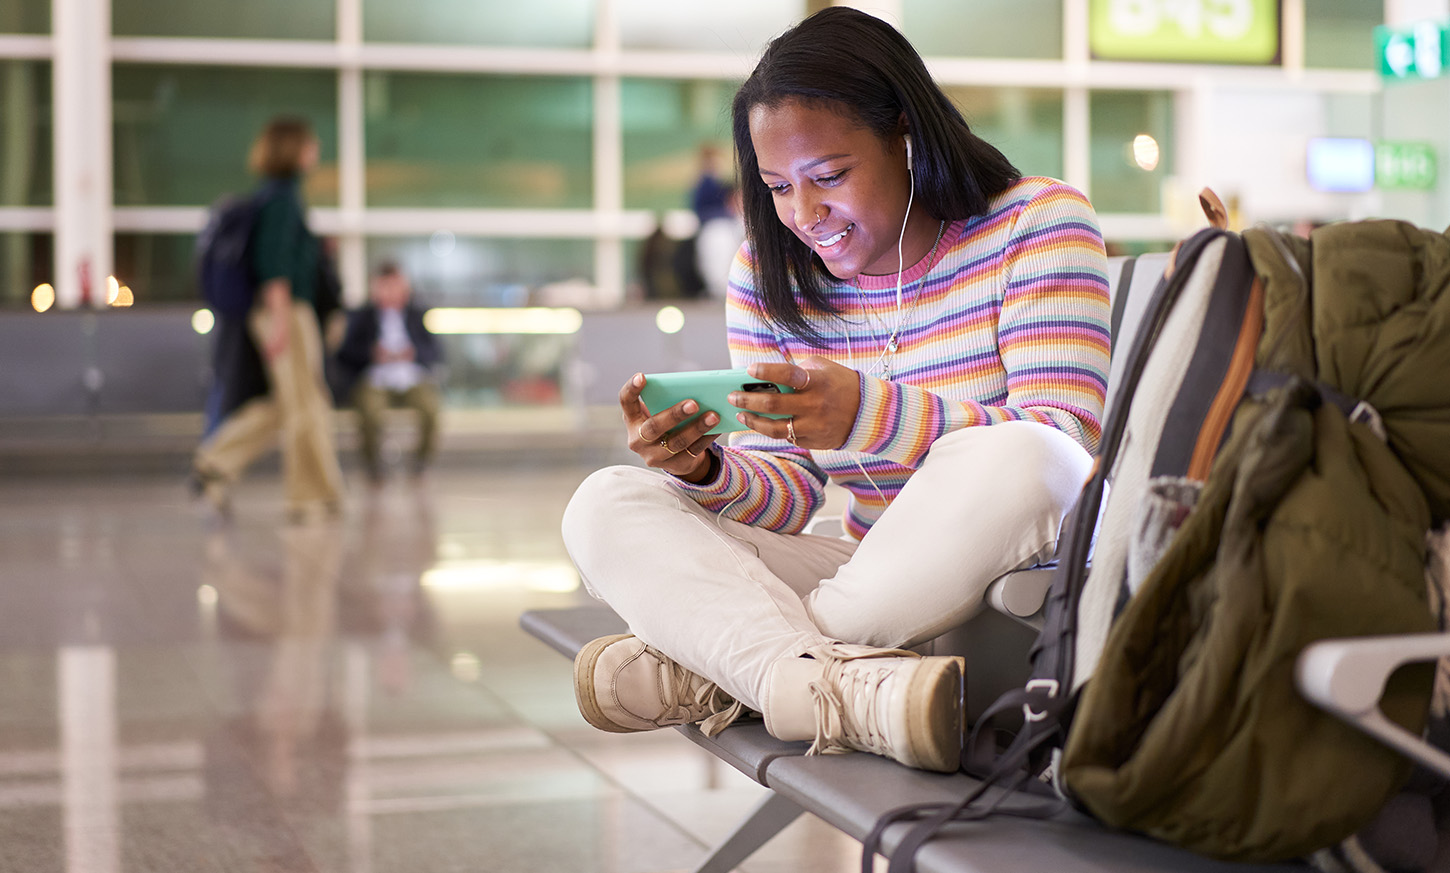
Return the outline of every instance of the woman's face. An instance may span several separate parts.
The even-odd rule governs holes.
[[[840,112],[790,99],[775,108],[757,104],[749,113],[750,132],[763,183],[769,188],[779,220],[820,257],[833,276],[847,280],[859,274],[884,275],[898,270],[897,245],[907,206],[910,182],[903,143],[886,144],[872,131]],[[918,206],[913,206],[904,246],[907,263],[924,256],[938,225]]]

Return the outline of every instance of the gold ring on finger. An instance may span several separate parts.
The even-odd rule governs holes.
[[[664,448],[673,456],[679,454],[681,450],[674,450],[670,448],[669,440],[667,437],[660,439],[659,444]]]
[[[794,424],[793,416],[787,419],[787,427],[788,441],[793,445],[798,445]]]

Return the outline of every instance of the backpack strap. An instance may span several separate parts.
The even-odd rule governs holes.
[[[1118,281],[1115,286],[1116,292],[1111,311],[1110,320],[1110,337],[1117,336],[1120,332],[1121,325],[1126,309],[1126,303],[1134,272],[1137,258],[1133,257],[1125,260],[1122,265]]]
[[[1310,383],[1318,392],[1322,400],[1337,407],[1350,422],[1367,424],[1380,440],[1387,441],[1387,434],[1380,413],[1368,402],[1343,393],[1328,383],[1315,379]],[[1295,380],[1307,381],[1291,374],[1267,370],[1257,369],[1250,375],[1246,388],[1247,393],[1254,396],[1262,396]]]
[[[916,853],[943,825],[953,821],[975,821],[997,814],[1046,820],[1066,810],[1069,804],[1059,798],[1026,804],[1007,805],[1006,801],[1025,788],[1032,774],[1028,763],[1037,751],[1056,738],[1057,730],[1049,729],[1034,733],[1024,728],[997,760],[993,769],[982,777],[979,785],[956,804],[928,803],[899,807],[883,815],[863,840],[862,872],[871,873],[887,827],[900,822],[916,822],[893,851],[889,861],[888,873],[913,873]],[[1054,717],[1043,721],[1057,726],[1056,711],[1066,699],[1053,697],[1025,688],[1006,692],[985,711],[974,727],[968,745],[975,743],[984,725],[989,725],[996,716],[1020,707],[1028,711],[1037,709]],[[984,803],[980,803],[994,787],[996,794]]]
[[[1127,428],[1131,403],[1118,402],[1105,422],[1093,471],[1065,525],[1065,546],[1044,605],[1044,627],[1028,653],[1033,667],[1027,687],[1045,691],[1049,697],[1072,693],[1077,627],[1077,604],[1085,586],[1092,542],[1106,490],[1106,479],[1113,469]],[[1142,377],[1149,354],[1191,271],[1176,270],[1158,284],[1131,347],[1122,352],[1128,356],[1117,390],[1120,397],[1132,398]],[[1207,245],[1228,233],[1210,227],[1181,243],[1175,263],[1191,263]]]

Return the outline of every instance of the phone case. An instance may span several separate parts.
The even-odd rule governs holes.
[[[707,433],[718,434],[749,429],[734,417],[741,409],[728,403],[726,397],[733,391],[767,390],[773,393],[793,393],[793,389],[788,386],[753,378],[743,369],[692,371],[646,374],[646,384],[641,393],[641,397],[652,416],[688,399],[694,399],[700,405],[700,412],[688,419],[686,423],[711,410],[720,415],[720,421]],[[787,416],[765,416],[775,418],[782,418]]]

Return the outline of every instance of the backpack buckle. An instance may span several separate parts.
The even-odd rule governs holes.
[[[1046,690],[1048,697],[1056,697],[1060,689],[1060,684],[1056,679],[1044,678],[1036,678],[1028,681],[1025,686],[1025,690],[1029,692],[1041,690]],[[1045,711],[1039,712],[1033,710],[1029,704],[1023,704],[1024,719],[1028,722],[1038,722],[1046,719],[1049,714]]]
[[[1371,431],[1383,442],[1387,442],[1387,433],[1382,418],[1377,410],[1366,401],[1360,400],[1348,415],[1348,419],[1352,422],[1367,424]]]

